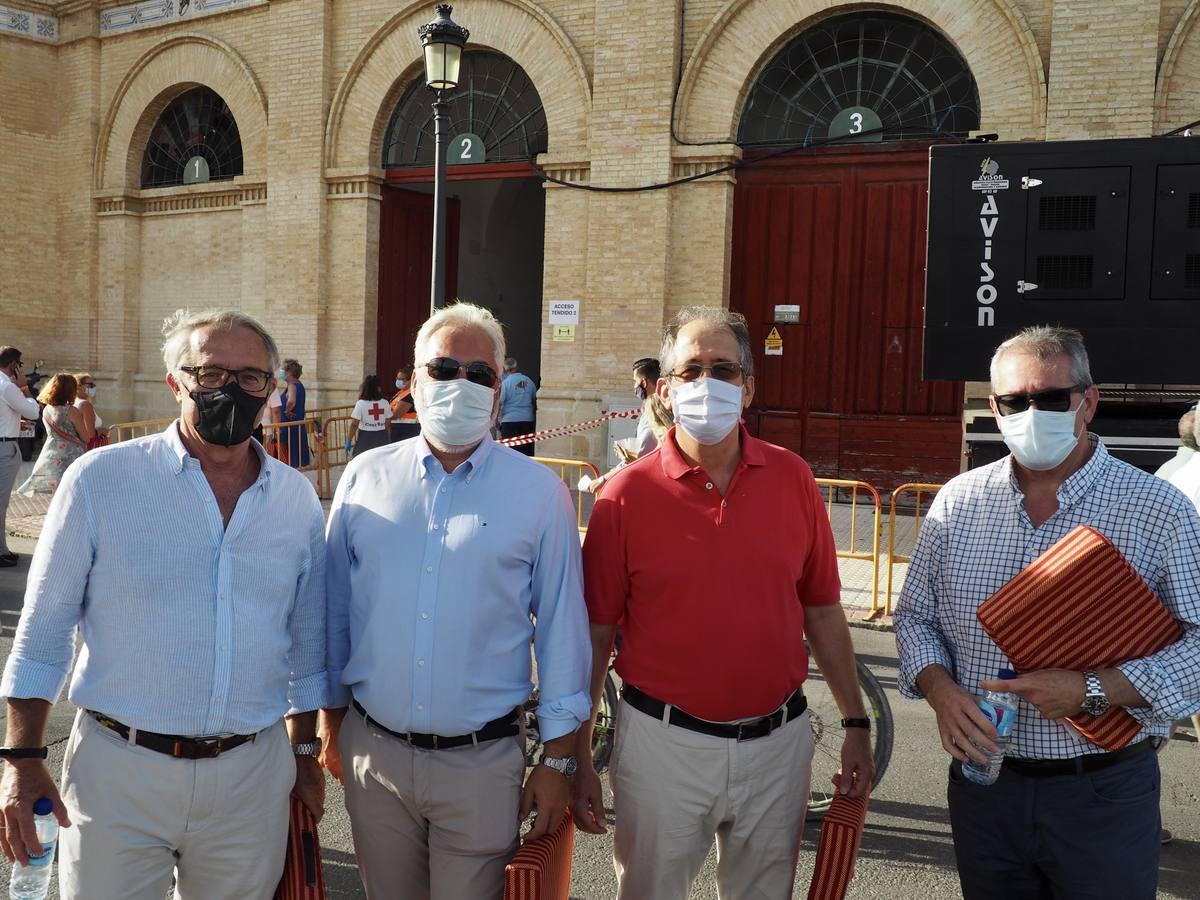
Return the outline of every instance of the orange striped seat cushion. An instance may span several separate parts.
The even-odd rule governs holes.
[[[569,900],[575,827],[569,807],[562,821],[554,832],[532,841],[525,841],[505,870],[504,900]]]
[[[868,803],[867,794],[855,799],[839,795],[835,796],[822,822],[813,875],[808,895],[809,900],[841,900],[845,895],[853,875],[856,858],[862,839]]]
[[[1020,673],[1053,667],[1076,670],[1106,668],[1157,652],[1183,637],[1178,623],[1124,557],[1101,533],[1083,524],[1067,534],[981,605],[976,613],[983,627]],[[1081,712],[1067,720],[1090,741],[1111,751],[1125,746],[1141,731],[1141,725],[1121,707],[1114,707],[1098,718]]]
[[[275,900],[326,900],[326,892],[321,861],[316,819],[306,806],[293,796],[290,800],[290,812],[289,831],[283,875],[275,894]]]

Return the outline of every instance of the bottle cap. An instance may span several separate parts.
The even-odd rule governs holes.
[[[1004,668],[999,670],[998,671],[998,678],[1002,680],[1010,680],[1015,679],[1018,677],[1016,672],[1010,669]]]
[[[39,799],[34,803],[33,810],[34,814],[41,816],[48,815],[53,812],[53,802],[48,798],[43,797]]]

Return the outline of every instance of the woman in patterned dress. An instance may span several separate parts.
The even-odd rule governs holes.
[[[73,406],[77,394],[78,384],[74,376],[66,373],[58,373],[51,378],[37,398],[43,406],[42,419],[47,431],[46,438],[31,475],[18,489],[18,493],[30,497],[36,494],[54,494],[67,467],[84,453],[95,432],[80,410]]]

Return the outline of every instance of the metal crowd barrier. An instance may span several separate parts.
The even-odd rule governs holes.
[[[865,482],[852,480],[817,478],[815,483],[826,490],[826,508],[832,526],[833,518],[833,505],[835,497],[840,491],[850,490],[850,507],[851,523],[848,549],[837,548],[836,554],[840,558],[872,561],[872,595],[871,608],[866,618],[870,621],[884,612],[879,606],[879,558],[881,527],[881,503],[879,494],[873,486]],[[870,553],[858,549],[858,515],[860,490],[867,494],[873,511]]]
[[[109,427],[109,438],[111,443],[117,443],[161,432],[176,419],[172,417],[115,424]]]
[[[330,496],[328,470],[326,463],[326,444],[319,422],[311,417],[300,421],[263,424],[264,441],[272,455],[302,472],[316,472],[315,488],[320,498],[326,499]],[[293,447],[299,451],[301,440],[306,440],[309,452],[308,463],[294,464],[290,458]],[[271,436],[275,438],[272,446]]]
[[[599,478],[600,473],[597,467],[590,462],[570,459],[534,456],[534,460],[543,464],[552,469],[557,467],[561,478],[576,498],[577,526],[581,534],[586,532],[586,522],[595,499],[594,495],[586,491],[579,491],[577,485],[580,477],[584,474],[588,474],[594,479]],[[588,512],[585,516],[585,506]]]
[[[914,545],[919,535],[922,519],[922,497],[934,495],[945,485],[933,483],[906,483],[896,488],[891,495],[889,511],[888,557],[886,599],[886,615],[892,615],[893,587],[893,571],[896,564],[911,562],[911,556],[898,554],[895,551],[896,524],[898,500],[905,493],[915,493],[914,514]]]

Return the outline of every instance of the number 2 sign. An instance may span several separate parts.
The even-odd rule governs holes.
[[[486,161],[486,154],[484,142],[476,135],[471,132],[457,135],[451,139],[447,149],[447,164],[478,164]]]

